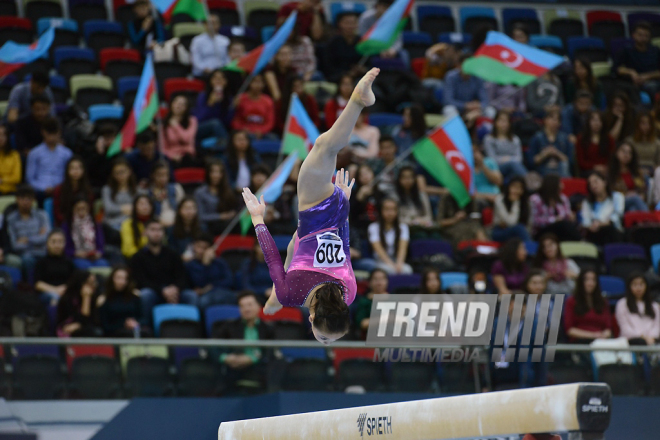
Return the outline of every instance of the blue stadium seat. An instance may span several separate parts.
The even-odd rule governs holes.
[[[261,37],[263,44],[267,41],[272,37],[275,32],[275,26],[264,26],[261,30]]]
[[[417,7],[417,18],[418,22],[420,22],[427,17],[432,16],[441,16],[454,17],[450,8],[445,6],[427,5],[421,5]]]
[[[650,249],[653,266],[656,273],[660,273],[660,244],[654,244]]]
[[[256,140],[252,142],[252,146],[256,152],[260,154],[275,153],[279,153],[281,146],[281,141],[277,141],[267,140],[261,139],[263,140]]]
[[[163,321],[174,319],[181,319],[190,320],[198,322],[200,321],[200,316],[198,308],[192,305],[180,304],[162,304],[154,307],[153,312],[154,331],[155,335],[159,335],[160,326]]]
[[[416,259],[439,254],[444,254],[451,258],[453,257],[453,249],[451,243],[443,240],[423,239],[417,239],[410,242],[410,246],[409,257],[412,259]]]
[[[23,357],[30,356],[40,355],[41,356],[49,356],[60,359],[59,347],[52,345],[15,345],[11,347],[12,359],[12,363],[15,365],[18,359]]]
[[[101,20],[91,20],[85,22],[83,30],[86,43],[87,46],[97,52],[103,49],[113,47],[123,47],[126,39],[123,27],[120,23]]]
[[[620,257],[637,257],[646,258],[646,253],[644,248],[640,245],[629,243],[614,243],[612,244],[608,244],[604,246],[603,251],[604,260],[608,268],[610,267],[613,260]]]
[[[88,113],[90,122],[95,122],[99,120],[106,119],[112,119],[121,120],[123,116],[124,109],[121,105],[105,104],[98,104],[88,107]]]
[[[49,84],[51,88],[66,89],[67,85],[66,79],[63,77],[59,75],[53,75],[49,77]]]
[[[572,58],[575,56],[576,51],[584,49],[600,49],[605,50],[605,45],[602,39],[595,37],[582,37],[576,36],[574,37],[569,37],[567,40],[567,47],[569,56]]]
[[[61,18],[42,18],[37,21],[37,34],[40,35],[42,34],[51,27],[77,33],[78,31],[78,24],[73,20]]]
[[[601,275],[599,278],[600,287],[604,297],[610,302],[610,304],[616,303],[617,300],[625,295],[625,288],[626,290],[625,282],[622,278],[613,276]]]
[[[140,81],[140,77],[134,76],[136,77],[128,77],[120,78],[117,82],[117,92],[119,99],[123,101],[125,93],[133,91],[137,91]]]
[[[417,17],[418,29],[431,35],[434,40],[441,34],[447,32],[452,32],[456,31],[456,24],[451,9],[445,6],[425,5],[421,5],[417,7]]]
[[[394,113],[374,113],[369,115],[369,124],[379,128],[381,127],[401,124],[403,123],[403,119],[402,115]]]
[[[404,31],[403,34],[403,43],[406,44],[411,43],[424,44],[431,45],[433,42],[431,38],[428,34],[424,32]]]
[[[459,45],[465,45],[469,44],[472,40],[472,35],[463,33],[455,32],[446,32],[439,35],[438,41],[443,43]]]
[[[274,241],[279,252],[280,251],[286,251],[291,240],[291,236],[287,235],[274,235],[273,238]]]
[[[496,16],[493,8],[487,7],[480,7],[477,6],[473,7],[461,7],[459,11],[459,17],[461,25],[461,30],[465,33],[472,33],[474,29],[482,24],[488,23],[494,26],[496,31],[499,28]]]
[[[215,322],[229,320],[239,318],[240,314],[238,306],[230,305],[214,305],[216,306],[211,306],[205,309],[205,322],[206,326],[207,336],[211,336],[213,326]]]
[[[0,265],[0,272],[5,272],[10,276],[12,285],[12,286],[9,287],[15,287],[18,282],[22,281],[22,277],[21,272],[20,270],[14,267],[2,265]]]
[[[440,275],[442,285],[442,289],[445,290],[450,287],[455,286],[463,286],[467,287],[468,283],[468,274],[460,272],[445,272]]]
[[[367,7],[364,3],[348,1],[334,2],[330,4],[331,23],[336,24],[336,19],[339,14],[350,12],[360,14],[365,11],[366,11]]]
[[[631,48],[634,44],[632,38],[614,38],[610,40],[610,49],[611,55],[613,59],[617,59],[619,55],[624,49]]]
[[[527,8],[504,8],[502,11],[502,17],[504,28],[507,33],[510,33],[514,24],[518,22],[526,25],[530,29],[530,33],[536,34],[541,32],[539,18],[535,9]]]
[[[388,290],[391,292],[400,287],[419,287],[421,283],[421,274],[411,274],[409,275],[390,275],[389,278]]]
[[[539,48],[544,49],[550,48],[555,49],[559,51],[563,51],[564,46],[562,41],[559,37],[551,35],[530,35],[530,44]]]
[[[99,32],[108,33],[114,33],[123,34],[123,28],[120,23],[102,20],[91,20],[84,23],[83,29],[83,33],[86,41],[95,33]]]
[[[327,354],[325,349],[321,348],[301,348],[287,347],[285,348],[281,348],[280,351],[283,355],[285,359],[289,360],[300,359],[312,359],[327,360]]]
[[[525,244],[527,251],[528,255],[532,256],[536,254],[539,246],[538,242],[530,240],[531,241],[526,241]]]
[[[55,50],[54,55],[54,63],[57,70],[61,63],[66,60],[83,60],[91,62],[96,62],[96,57],[94,53],[91,49],[80,48],[76,47],[60,47]]]
[[[182,362],[187,359],[194,358],[200,358],[200,348],[196,347],[172,347],[172,357],[178,370],[181,366]]]

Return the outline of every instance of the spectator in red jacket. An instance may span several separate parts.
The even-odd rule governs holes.
[[[324,109],[325,123],[326,128],[329,129],[334,123],[346,106],[353,90],[354,86],[354,78],[350,75],[346,74],[342,75],[338,83],[337,93],[335,97],[327,102]]]
[[[265,85],[262,75],[256,75],[251,82],[246,93],[241,94],[238,98],[238,102],[236,108],[235,116],[232,122],[232,128],[235,130],[244,130],[253,138],[260,139],[266,136],[274,129],[275,121],[274,103],[270,97],[263,93]]]
[[[577,139],[576,150],[577,162],[581,172],[586,173],[596,170],[606,175],[608,161],[609,157],[613,154],[615,146],[614,140],[606,131],[601,113],[597,111],[592,111],[587,115],[585,127]]]
[[[292,93],[296,93],[310,118],[316,127],[320,127],[320,120],[318,104],[314,96],[305,92],[304,88],[305,80],[299,76],[292,77],[287,87]],[[286,120],[290,103],[291,93],[289,93],[284,96],[282,100],[276,103],[276,111],[277,125],[276,129],[278,133],[282,133],[286,124]]]
[[[585,270],[580,273],[576,282],[576,288],[573,296],[569,297],[566,301],[564,309],[564,328],[572,343],[589,343],[596,339],[606,339],[612,337],[613,321],[608,305],[602,294],[597,273],[593,270]]]

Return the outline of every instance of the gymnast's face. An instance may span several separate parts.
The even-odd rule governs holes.
[[[309,319],[312,324],[312,331],[316,339],[324,345],[328,345],[334,342],[344,336],[344,334],[338,333],[329,333],[321,331],[317,327],[313,325],[313,317],[315,316],[311,313]]]

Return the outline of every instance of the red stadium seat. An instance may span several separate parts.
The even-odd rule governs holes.
[[[500,243],[492,241],[468,240],[459,242],[457,247],[459,251],[461,251],[470,248],[474,248],[476,249],[480,247],[485,248],[492,248],[497,249],[500,247]]]
[[[7,16],[0,16],[0,28],[16,28],[28,30],[33,30],[33,26],[31,21],[26,18],[13,17]]]
[[[303,324],[303,316],[299,308],[292,307],[284,307],[272,315],[265,315],[262,310],[260,313],[260,318],[265,322],[274,322],[281,321],[294,322],[299,324]]]
[[[619,12],[600,10],[594,11],[588,11],[586,14],[587,26],[589,33],[591,33],[592,25],[595,23],[604,21],[615,22],[623,22],[621,15]]]
[[[493,220],[493,208],[489,207],[487,207],[482,210],[482,223],[484,226],[488,226],[492,224]]]
[[[74,359],[83,356],[103,356],[115,359],[115,350],[113,346],[109,345],[74,345],[66,347],[66,360],[68,368],[70,369]]]
[[[230,10],[237,10],[237,6],[235,2],[231,0],[208,0],[207,4],[210,11],[211,10],[219,10],[223,9]]]
[[[343,349],[338,348],[333,350],[334,354],[333,364],[336,371],[339,371],[339,366],[343,361],[351,359],[365,359],[371,361],[373,360],[374,352],[374,348],[352,349]]]
[[[171,98],[174,93],[183,92],[188,92],[196,94],[205,90],[205,85],[203,81],[195,79],[179,78],[171,78],[164,81],[164,87],[165,99],[169,102]]]
[[[416,58],[411,60],[411,67],[414,73],[421,79],[426,62],[426,58],[420,57],[422,58]]]
[[[205,168],[180,168],[173,171],[175,181],[181,184],[199,184],[204,183],[205,177]]]
[[[562,181],[563,186],[562,193],[568,197],[570,197],[573,195],[578,194],[586,196],[588,194],[587,185],[587,180],[580,178],[562,178],[561,183]]]
[[[134,49],[112,48],[107,48],[100,51],[99,55],[101,70],[105,71],[106,64],[111,61],[123,60],[130,61],[141,62],[141,57],[140,52]]]
[[[256,238],[252,237],[237,235],[228,235],[218,247],[216,250],[216,255],[220,256],[224,251],[231,250],[240,250],[251,251],[254,246]]]
[[[630,228],[638,224],[643,223],[650,223],[655,224],[660,222],[659,216],[654,212],[640,212],[637,211],[633,212],[628,212],[624,214],[624,225],[626,228]]]

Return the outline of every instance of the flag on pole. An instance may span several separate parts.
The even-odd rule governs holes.
[[[289,154],[295,151],[301,159],[305,159],[319,135],[319,131],[312,121],[297,94],[293,93],[291,97],[288,116],[285,127],[282,144],[282,153]]]
[[[172,16],[179,14],[186,14],[197,21],[202,21],[206,20],[206,9],[203,3],[198,0],[152,0],[153,4],[163,17],[166,24],[170,23]]]
[[[258,200],[263,194],[265,203],[269,204],[275,202],[281,195],[283,186],[289,177],[295,164],[298,154],[294,151],[285,159],[275,171],[255,194]],[[240,220],[242,236],[246,234],[251,224],[251,217],[247,209],[244,209]]]
[[[390,48],[399,36],[405,27],[413,4],[413,0],[396,0],[383,14],[378,20],[362,37],[355,48],[361,55],[374,55]]]
[[[223,69],[256,75],[271,61],[284,43],[288,40],[289,36],[293,29],[297,18],[297,11],[294,11],[268,41],[249,52],[237,60],[231,62]]]
[[[563,62],[563,58],[559,56],[537,48],[517,42],[500,32],[489,31],[485,41],[479,48],[475,54],[464,62],[462,66],[463,72],[476,76],[484,80],[499,84],[514,84],[521,87],[528,84]]]
[[[55,32],[55,28],[51,27],[47,31],[43,33],[39,39],[30,45],[24,44],[19,44],[10,40],[5,42],[0,49],[0,78],[5,76],[32,62],[46,54],[54,40]]]
[[[474,189],[474,162],[472,150],[472,142],[468,131],[461,118],[457,115],[434,129],[428,136],[416,142],[413,148],[413,154],[419,164],[427,170],[436,180],[447,188],[454,197],[460,207],[464,207],[470,202]]]
[[[132,147],[134,143],[136,135],[149,127],[155,116],[158,110],[159,105],[156,81],[152,59],[152,55],[148,54],[145,61],[133,106],[124,126],[107,152],[107,157],[111,157]]]

